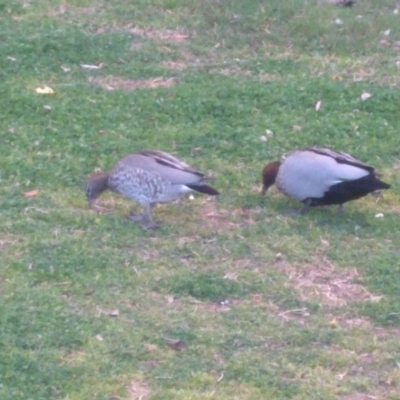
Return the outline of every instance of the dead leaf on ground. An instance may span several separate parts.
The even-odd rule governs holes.
[[[150,352],[154,352],[158,350],[158,349],[157,345],[151,344],[146,344],[145,346],[147,351]]]
[[[363,92],[360,97],[361,97],[361,100],[364,101],[370,98],[371,96],[372,98],[372,94],[371,94],[367,92]]]
[[[102,336],[99,334],[95,336],[96,339],[101,342],[104,340]]]
[[[55,91],[51,88],[47,86],[42,86],[44,87],[39,87],[34,90],[39,94],[55,94]]]
[[[112,316],[113,317],[118,317],[120,314],[118,309],[117,309],[110,311],[108,315]]]
[[[23,195],[24,197],[28,197],[27,198],[36,196],[39,192],[39,190],[37,189],[27,192],[24,192]]]
[[[91,64],[80,64],[80,67],[84,69],[95,69],[95,70],[103,68],[105,64],[104,62],[97,62],[99,63]]]
[[[387,46],[391,46],[392,42],[390,40],[386,39],[381,39],[379,43],[382,45]]]
[[[177,339],[166,338],[165,341],[168,346],[177,351],[182,351],[186,349],[187,347],[186,343],[183,340]]]

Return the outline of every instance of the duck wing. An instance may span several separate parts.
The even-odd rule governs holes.
[[[346,164],[366,170],[371,172],[375,170],[373,167],[361,161],[356,159],[350,155],[343,152],[339,152],[326,148],[315,147],[311,147],[304,150],[315,152],[314,153],[330,157],[334,159],[337,163],[342,164]]]
[[[138,153],[143,155],[154,159],[158,163],[165,166],[176,169],[196,174],[200,176],[205,176],[201,172],[189,166],[189,165],[168,153],[160,151],[154,150],[145,150]]]
[[[199,183],[207,178],[203,173],[189,166],[184,162],[169,154],[164,152],[153,150],[147,150],[128,155],[120,160],[118,164],[129,168],[140,169],[159,176],[168,181],[174,184],[190,184]]]

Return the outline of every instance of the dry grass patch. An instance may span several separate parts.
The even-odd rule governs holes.
[[[126,79],[110,76],[104,77],[90,77],[89,81],[91,84],[99,86],[106,90],[112,91],[115,90],[120,90],[131,91],[144,88],[147,89],[154,89],[160,87],[170,87],[174,85],[176,80],[175,78],[167,78],[159,77],[148,79],[138,79],[134,80]]]
[[[365,317],[357,318],[353,317],[349,317],[345,315],[336,316],[330,315],[328,318],[335,322],[340,326],[344,328],[349,328],[351,329],[356,328],[360,328],[368,330],[372,334],[376,335],[378,339],[382,339],[392,337],[396,338],[400,338],[400,328],[387,327],[383,327],[375,326],[369,318]]]
[[[125,28],[128,32],[141,37],[153,39],[153,40],[166,41],[173,43],[179,44],[185,42],[189,37],[189,35],[182,31],[178,30],[166,30],[168,29],[163,30],[152,28],[142,28],[135,26],[130,25]]]
[[[252,75],[251,71],[243,69],[238,66],[231,66],[233,67],[228,67],[220,69],[219,72],[220,73],[223,75],[228,76],[238,76],[236,75],[245,76],[250,76]]]
[[[304,307],[304,308],[293,309],[284,311],[277,314],[278,316],[286,321],[295,321],[301,325],[305,325],[309,320],[310,316],[308,309]]]
[[[196,311],[203,312],[218,313],[227,312],[231,310],[231,307],[238,303],[236,302],[238,301],[232,301],[226,302],[228,301],[218,302],[203,302],[192,299],[191,302],[194,303],[194,308],[193,312],[198,312]]]
[[[398,85],[400,82],[400,75],[393,73],[382,74],[381,65],[381,57],[359,57],[355,59],[346,59],[338,57],[334,55],[325,56],[320,56],[314,55],[312,59],[306,56],[305,64],[309,65],[309,74],[315,77],[329,77],[334,80],[339,81],[350,81],[357,82],[364,81],[372,83],[373,82],[383,85]],[[396,54],[394,54],[392,59],[388,60],[393,68],[399,67]]]
[[[234,223],[228,219],[230,212],[228,214],[228,210],[223,210],[217,209],[216,202],[211,199],[206,199],[202,202],[202,206],[199,211],[203,224],[205,224],[210,228],[214,230],[225,230],[235,228],[238,226]]]
[[[85,352],[81,351],[72,351],[67,354],[65,354],[62,358],[62,362],[68,365],[75,365],[83,363],[86,359],[87,355]]]
[[[178,71],[181,71],[187,68],[188,64],[184,61],[176,60],[178,61],[166,61],[162,63],[163,66],[170,69]]]
[[[383,397],[379,397],[371,395],[370,395],[363,393],[356,392],[349,395],[338,396],[337,400],[377,400],[382,398]]]
[[[336,268],[329,260],[324,257],[314,257],[313,262],[306,264],[286,264],[283,268],[288,275],[290,280],[296,287],[299,291],[301,301],[319,300],[323,305],[330,306],[342,306],[353,301],[378,301],[382,298],[371,294],[365,287],[358,283],[354,283],[355,279],[360,280],[360,276],[355,268]]]
[[[15,238],[2,236],[0,238],[0,248],[4,247],[11,246],[19,242],[19,240]]]
[[[397,337],[395,338],[400,338],[400,328],[396,328],[378,327],[374,327],[373,329],[374,333],[379,337],[377,338],[384,338],[392,336]]]
[[[334,316],[332,315],[328,317],[331,321],[335,321],[338,325],[344,328],[361,328],[366,329],[370,331],[373,329],[373,325],[370,320],[370,319],[366,317],[360,318],[347,317],[346,315]]]
[[[244,69],[237,66],[231,66],[233,67],[228,67],[220,69],[218,69],[218,72],[223,75],[228,76],[237,76],[254,77],[258,79],[263,82],[281,81],[282,79],[279,75],[262,72],[258,74],[254,74],[249,70]]]
[[[63,3],[58,6],[58,7],[50,9],[47,13],[47,16],[51,18],[62,17],[66,16],[67,15],[91,15],[95,14],[97,10],[96,9],[95,7],[77,7],[70,4]]]
[[[217,302],[207,302],[199,301],[195,299],[190,301],[195,305],[195,310],[208,312],[219,313],[230,311],[233,308],[243,306],[260,309],[268,314],[279,314],[279,307],[271,301],[267,301],[262,294],[254,293],[242,298],[225,300]],[[288,314],[289,313],[296,310],[289,310]],[[294,319],[299,320],[296,318],[291,318],[287,318],[288,319]],[[226,279],[230,279],[225,277],[224,277]]]

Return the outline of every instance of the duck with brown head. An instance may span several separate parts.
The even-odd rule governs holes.
[[[383,189],[389,189],[390,185],[380,180],[374,168],[362,162],[343,152],[338,152],[325,148],[312,147],[294,151],[287,156],[282,163],[276,161],[268,164],[264,168],[262,173],[263,183],[262,194],[266,193],[269,187],[275,184],[280,191],[289,196],[303,202],[303,206],[299,213],[304,213],[308,207],[337,204],[339,207],[337,212],[342,213],[344,203],[363,197],[372,192]]]
[[[97,198],[107,189],[136,201],[143,207],[143,214],[131,214],[131,219],[139,221],[144,228],[149,229],[159,228],[159,224],[152,219],[152,210],[156,203],[172,201],[181,197],[186,193],[193,191],[210,195],[219,195],[218,191],[203,182],[212,178],[207,176],[171,155],[160,151],[147,150],[138,153],[130,154],[120,160],[110,173],[97,173],[90,176],[86,185],[86,196],[92,209],[97,209],[96,202]]]

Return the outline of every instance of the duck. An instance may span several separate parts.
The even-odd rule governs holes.
[[[157,229],[161,224],[153,220],[152,210],[157,203],[163,203],[173,201],[192,191],[214,196],[221,194],[216,190],[204,182],[213,178],[204,174],[168,153],[156,150],[146,150],[135,153],[129,154],[118,161],[110,173],[104,172],[97,172],[88,177],[85,190],[89,206],[92,210],[101,210],[95,202],[104,191],[109,190],[139,203],[143,209],[143,214],[130,213],[130,219],[139,222],[144,229]]]
[[[380,174],[371,166],[343,152],[337,152],[328,148],[316,147],[310,147],[290,152],[282,162],[276,161],[266,164],[263,169],[262,174],[263,187],[262,194],[266,193],[274,183],[282,193],[303,203],[303,207],[298,211],[301,215],[310,207],[329,205],[338,205],[338,214],[342,214],[344,209],[343,204],[350,201],[358,199],[378,190],[389,189],[390,185],[379,179]]]

